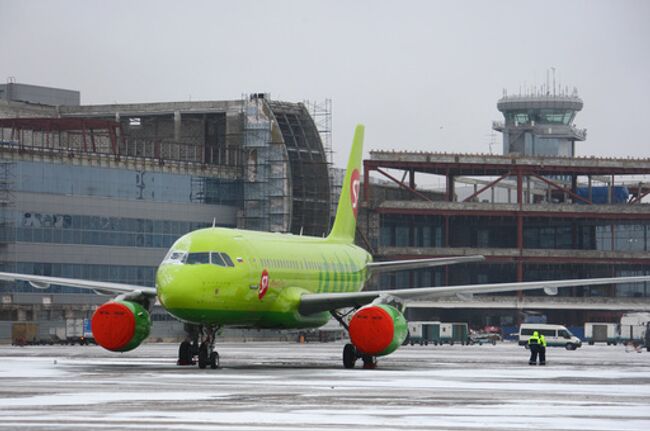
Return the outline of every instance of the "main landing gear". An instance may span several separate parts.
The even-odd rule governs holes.
[[[192,327],[189,331],[189,337],[180,344],[177,364],[181,366],[195,364],[194,357],[196,354],[198,357],[198,364],[199,368],[204,369],[210,366],[211,370],[219,367],[219,354],[214,350],[216,334],[219,328],[218,326],[202,326],[200,327]],[[199,338],[202,340],[199,346]]]
[[[376,357],[359,353],[356,348],[353,344],[348,343],[344,346],[343,353],[343,363],[345,368],[348,369],[354,368],[357,360],[362,359],[364,369],[374,369],[377,365],[377,361]]]
[[[354,344],[348,343],[344,345],[343,354],[343,362],[344,368],[349,369],[354,368],[358,359],[362,359],[364,369],[373,369],[377,367],[377,357],[363,354],[357,350]],[[350,313],[357,310],[353,310],[346,314],[341,314],[335,311],[330,312],[333,316],[345,329],[349,333],[349,327],[343,318]]]

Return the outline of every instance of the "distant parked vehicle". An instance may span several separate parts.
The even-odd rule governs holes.
[[[452,322],[448,323],[440,323],[440,344],[447,343],[451,345],[456,343],[460,343],[462,345],[468,344],[469,329],[467,323],[459,322]]]
[[[493,332],[475,331],[470,331],[469,340],[469,344],[480,344],[478,345],[486,344],[490,344],[494,345],[498,342],[502,341],[502,336],[498,333]]]
[[[637,347],[645,346],[648,351],[650,351],[650,335],[647,335],[647,331],[650,330],[650,313],[628,313],[621,318],[620,329],[620,338],[621,342],[627,345],[633,345]]]
[[[593,346],[596,343],[605,343],[608,345],[616,345],[620,340],[619,325],[615,323],[604,323],[586,322],[584,325],[584,341]]]
[[[414,344],[425,345],[432,344],[436,345],[440,343],[440,321],[413,321],[415,322],[408,322],[409,334],[404,344],[416,345]]]
[[[564,347],[568,350],[574,350],[582,346],[582,341],[574,335],[563,325],[530,323],[525,323],[520,326],[518,337],[518,344],[528,348],[528,341],[535,331],[544,336],[549,347]]]
[[[427,345],[432,344],[436,345],[446,343],[452,345],[456,343],[464,345],[469,343],[468,337],[469,333],[468,328],[468,324],[463,322],[418,321],[408,323],[409,334],[404,343],[412,345],[416,344],[423,345]]]

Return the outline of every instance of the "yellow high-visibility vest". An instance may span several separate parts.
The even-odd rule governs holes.
[[[528,342],[529,346],[531,344],[540,344],[540,338],[537,331],[536,330],[530,338],[529,338]]]
[[[542,346],[546,347],[547,345],[547,343],[543,334],[540,334],[539,337],[539,342]]]

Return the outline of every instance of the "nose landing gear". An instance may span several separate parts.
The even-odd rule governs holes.
[[[214,350],[215,344],[216,334],[219,328],[218,326],[199,326],[188,329],[189,337],[180,344],[179,349],[177,365],[181,366],[188,365],[195,365],[197,361],[194,360],[195,354],[198,358],[198,364],[199,368],[204,369],[210,366],[211,370],[219,367],[219,356],[218,352]],[[203,341],[199,344],[199,338]]]
[[[219,365],[219,355],[214,349],[216,333],[219,328],[218,326],[202,326],[203,340],[199,348],[198,357],[198,362],[199,368],[204,369],[209,365],[211,369],[216,369]]]

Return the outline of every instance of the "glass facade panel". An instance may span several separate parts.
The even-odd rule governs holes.
[[[547,218],[525,218],[523,228],[524,249],[592,250],[613,251],[642,252],[650,251],[650,223],[639,222],[615,223],[612,231],[612,224],[597,220],[586,220]],[[511,218],[456,216],[449,220],[449,247],[496,248],[516,248],[516,220]],[[429,216],[394,215],[381,215],[380,242],[382,246],[417,247],[443,247],[444,232],[441,217]]]
[[[109,168],[78,166],[38,162],[17,161],[15,171],[15,191],[67,195],[108,197],[132,200],[143,200],[161,202],[221,204],[240,207],[243,199],[242,183],[238,181],[187,175]]]
[[[28,213],[14,212],[16,242],[31,242],[54,243],[142,247],[169,248],[180,235],[189,232],[188,227],[195,229],[209,227],[212,223],[191,223],[175,221],[154,222],[146,219],[112,218],[97,216],[78,216],[55,214]],[[63,221],[70,220],[69,224]]]
[[[624,251],[648,251],[647,232],[646,226],[640,225],[631,225],[615,225],[615,231],[614,235],[615,241],[615,250]]]
[[[442,217],[415,216],[401,215],[397,216],[393,215],[382,215],[381,219],[380,238],[380,245],[385,246],[418,247],[438,247],[442,246],[443,239],[442,232]]]
[[[151,287],[155,286],[155,277],[156,267],[82,264],[43,263],[20,262],[16,263],[5,263],[1,266],[3,271],[69,278],[80,278],[93,280],[131,284]],[[94,291],[63,286],[53,285],[45,291],[33,287],[25,282],[16,282],[15,285],[6,283],[0,284],[0,292],[77,293],[95,295]]]
[[[616,296],[625,297],[650,297],[650,283],[646,282],[647,283],[636,283],[632,284],[626,283],[616,285]],[[650,271],[641,269],[629,269],[625,270],[621,270],[617,272],[617,276],[638,276],[649,275]]]
[[[396,237],[395,244],[397,246],[408,246],[412,245],[410,238],[410,230],[409,226],[397,226],[395,229],[395,233]]]

